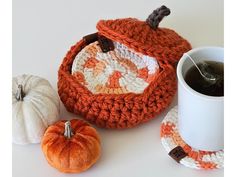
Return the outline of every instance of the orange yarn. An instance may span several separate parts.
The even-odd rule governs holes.
[[[147,78],[147,74],[145,70],[136,71],[139,73],[151,83],[149,85],[142,94],[126,93],[128,94],[93,94],[74,77],[71,73],[71,69],[73,61],[76,55],[87,45],[85,40],[83,39],[73,46],[66,55],[60,67],[58,74],[58,92],[61,99],[68,111],[80,114],[89,121],[96,124],[101,127],[112,128],[130,128],[147,121],[153,118],[164,110],[171,102],[176,90],[176,76],[174,66],[184,53],[191,49],[191,47],[189,43],[172,30],[164,28],[153,29],[144,22],[131,18],[125,18],[127,19],[109,20],[106,21],[102,20],[97,24],[98,33],[114,41],[120,42],[135,51],[156,58],[160,67],[159,71],[151,78]],[[115,87],[119,86],[116,80],[119,76],[118,72],[114,74],[110,81],[110,86]],[[129,65],[128,63],[124,63],[124,65]],[[118,89],[116,93],[120,93]]]
[[[132,18],[124,18],[126,19],[106,20],[100,20],[97,25],[97,28],[100,34],[105,36],[112,40],[119,42],[138,52],[142,53],[142,54],[157,58],[159,62],[161,61],[164,63],[168,62],[174,64],[182,57],[183,53],[191,49],[191,45],[174,31],[170,29],[164,28],[158,28],[154,30],[143,21],[139,21],[138,19]]]
[[[109,78],[108,83],[109,83],[108,87],[115,88],[119,88],[120,87],[119,80],[120,76],[121,78],[121,73],[119,71],[115,71]]]
[[[176,126],[174,123],[167,121],[166,123],[162,123],[161,126],[161,130],[160,134],[161,138],[172,137],[173,141],[180,146],[181,146],[189,158],[191,158],[198,163],[201,168],[204,169],[213,169],[217,168],[217,164],[216,164],[213,162],[207,162],[203,160],[203,156],[206,155],[210,155],[216,153],[214,152],[205,151],[197,150],[197,151],[195,150],[187,144],[184,141],[176,130]]]
[[[99,61],[97,59],[93,58],[89,58],[85,64],[84,63],[84,67],[91,68],[97,67],[96,66],[96,65]]]
[[[84,75],[80,72],[78,72],[74,75],[80,83],[84,84],[86,82],[84,78]]]

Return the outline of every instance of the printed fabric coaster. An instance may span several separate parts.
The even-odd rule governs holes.
[[[172,158],[179,163],[184,165],[185,166],[196,169],[216,169],[223,168],[224,164],[224,152],[223,150],[217,151],[204,151],[195,149],[190,146],[184,142],[184,141],[181,137],[178,131],[178,107],[176,106],[170,110],[162,122],[161,127],[161,141],[165,149]]]

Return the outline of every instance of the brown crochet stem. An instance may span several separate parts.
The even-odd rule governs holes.
[[[104,54],[105,53],[109,51],[114,50],[114,46],[113,41],[109,39],[104,36],[100,35],[98,35],[98,42],[100,47]]]
[[[98,33],[92,33],[94,34],[90,34],[83,37],[84,42],[85,40],[86,45],[90,45],[89,44],[94,42],[98,40]]]
[[[66,121],[65,124],[65,129],[64,136],[68,139],[70,139],[73,135],[73,134],[70,121]]]
[[[23,91],[23,87],[20,83],[18,86],[17,94],[16,92],[16,97],[17,101],[23,101],[23,99],[25,95],[25,93]]]
[[[159,25],[159,24],[166,15],[167,17],[170,13],[170,9],[163,5],[159,8],[158,8],[151,13],[153,14],[150,14],[146,20],[146,23],[153,29],[157,29]]]

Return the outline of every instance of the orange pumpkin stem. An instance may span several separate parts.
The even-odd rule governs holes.
[[[17,101],[23,101],[23,99],[25,95],[25,93],[23,91],[23,87],[20,83],[18,86],[17,94],[16,92],[16,97]]]
[[[73,134],[70,121],[66,121],[65,124],[65,129],[64,136],[69,139],[73,136]]]

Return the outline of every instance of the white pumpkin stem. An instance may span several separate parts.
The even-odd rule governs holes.
[[[66,121],[65,124],[65,129],[64,136],[69,139],[70,138],[74,135],[73,134],[70,121]]]
[[[23,99],[25,95],[25,93],[23,91],[23,87],[20,83],[18,86],[17,94],[16,92],[16,97],[17,101],[23,101]]]

